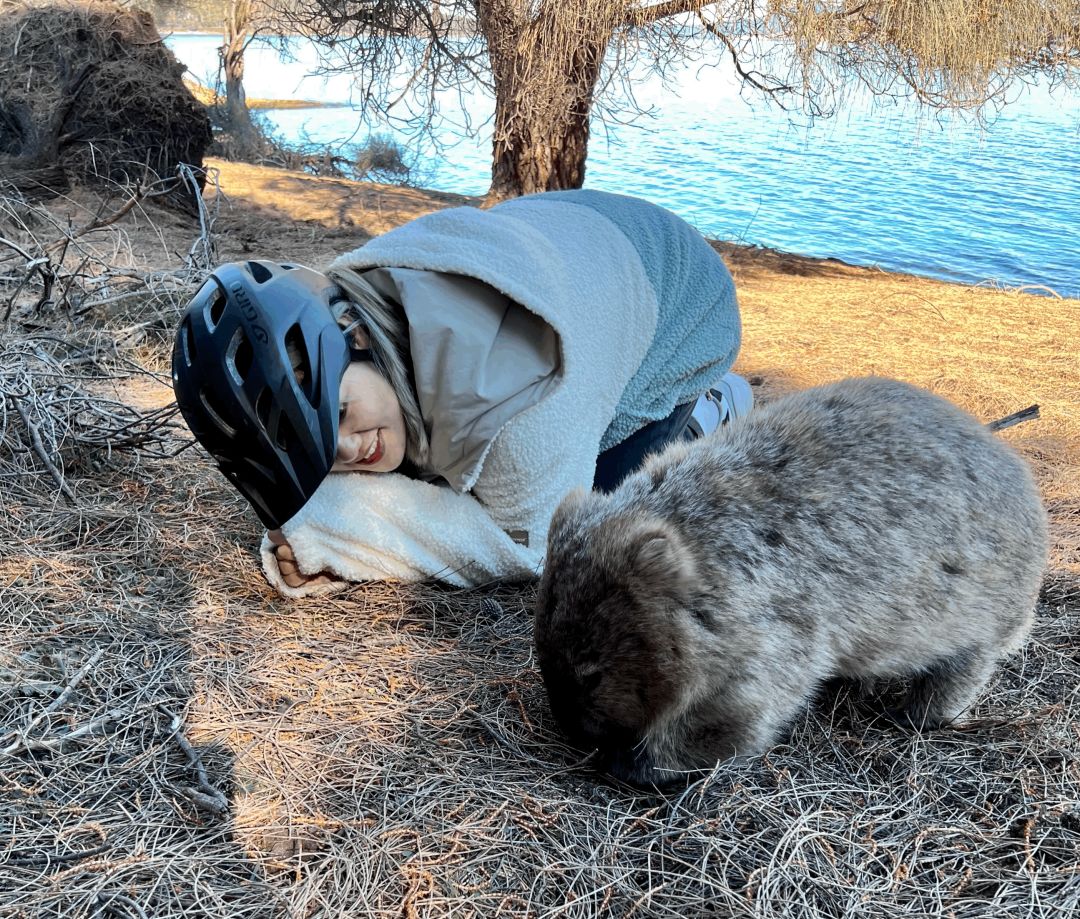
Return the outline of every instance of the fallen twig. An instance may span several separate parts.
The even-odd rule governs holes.
[[[1040,406],[1036,404],[991,422],[986,425],[991,431],[996,432],[1029,420],[1037,419],[1040,414]]]
[[[226,795],[209,781],[208,773],[199,755],[182,732],[183,719],[162,705],[158,705],[157,710],[170,719],[170,728],[171,736],[185,753],[189,763],[195,770],[198,781],[198,788],[176,786],[176,790],[180,792],[199,808],[220,816],[228,813],[228,800]]]
[[[29,739],[21,736],[2,752],[9,755],[20,750],[28,752],[55,752],[68,742],[98,733],[110,723],[126,716],[131,716],[148,709],[149,704],[132,709],[118,708],[111,709],[89,722],[76,728],[69,732],[50,739]]]
[[[99,648],[68,682],[58,697],[36,716],[20,731],[15,733],[24,737],[48,716],[65,704],[82,681],[95,666],[104,654],[104,650]],[[1,752],[8,754],[19,747],[18,741]]]
[[[31,420],[18,397],[13,397],[12,401],[28,432],[35,453],[52,477],[60,492],[73,505],[77,505],[78,501],[59,470],[48,455],[42,442],[40,433],[37,427]]]
[[[106,844],[101,844],[89,849],[64,853],[42,853],[38,855],[24,857],[16,855],[6,857],[5,864],[20,867],[44,867],[71,862],[75,862],[106,853],[111,848]]]

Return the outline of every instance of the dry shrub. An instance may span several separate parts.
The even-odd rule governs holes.
[[[353,158],[353,167],[358,177],[368,181],[385,182],[389,184],[409,182],[411,168],[406,161],[406,153],[401,144],[388,135],[375,134],[369,137],[367,141],[358,147]]]
[[[0,347],[0,443],[5,459],[0,462],[0,470],[8,480],[5,492],[9,498],[33,498],[41,488],[34,475],[48,474],[59,495],[75,506],[79,501],[65,479],[65,473],[94,474],[117,464],[123,455],[145,459],[172,455],[189,441],[174,420],[178,410],[170,403],[146,412],[88,386],[97,377],[108,377],[107,363],[115,359],[115,346],[106,349],[107,335],[83,334],[80,342],[51,335],[18,337]]]
[[[106,2],[33,4],[16,0],[2,0],[0,11],[0,163],[6,178],[28,192],[65,191],[68,181],[140,181],[148,171],[160,176],[174,176],[180,163],[200,168],[211,138],[208,116],[181,81],[184,68],[162,42],[150,15]]]
[[[844,71],[853,73],[877,94],[890,95],[907,91],[932,107],[975,109],[998,97],[1014,79],[1029,79],[1039,72],[1052,81],[1069,79],[1080,52],[1080,20],[1074,0],[836,0],[825,3],[808,3],[801,0],[776,0],[768,5],[782,34],[791,37],[800,69],[796,83],[821,96],[833,95]]]
[[[70,329],[83,324],[108,325],[114,348],[154,333],[161,340],[171,335],[182,308],[210,269],[214,258],[212,229],[217,207],[208,208],[198,190],[200,180],[216,182],[214,169],[198,174],[185,164],[172,179],[121,184],[102,178],[97,184],[73,189],[68,194],[47,200],[35,199],[0,180],[0,322],[32,320]],[[185,189],[194,205],[199,233],[180,266],[163,270],[154,267],[166,245],[161,224],[190,221],[190,215],[158,204]]]

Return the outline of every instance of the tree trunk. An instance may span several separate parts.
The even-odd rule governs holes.
[[[496,85],[496,104],[493,152],[492,181],[488,197],[496,200],[548,190],[580,188],[584,182],[589,134],[588,102],[593,87],[570,83],[566,89],[575,91],[581,101],[570,110],[555,118],[543,118],[532,112],[520,112],[517,99],[520,88]]]
[[[496,96],[493,148],[492,183],[486,199],[490,202],[535,192],[581,187],[584,181],[589,134],[589,116],[604,54],[613,32],[606,23],[588,23],[556,4],[533,19],[483,21],[493,73]],[[520,47],[531,48],[529,55],[520,54]]]
[[[253,121],[246,102],[246,95],[243,84],[244,66],[244,52],[250,35],[251,19],[251,0],[233,0],[225,24],[225,43],[220,50],[225,87],[225,119],[233,136],[234,143],[246,153],[255,152],[259,146],[260,135]]]

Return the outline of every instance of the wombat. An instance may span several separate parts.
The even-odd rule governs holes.
[[[1020,646],[1029,630],[1048,550],[1047,518],[1026,461],[978,421],[943,398],[903,382],[871,377],[828,384],[777,400],[698,441],[676,443],[653,457],[609,495],[579,491],[566,496],[553,517],[535,617],[535,645],[552,710],[569,737],[582,748],[599,748],[612,775],[636,784],[664,784],[684,773],[768,748],[828,678],[913,678],[902,715],[915,727],[941,726],[957,718],[972,703],[1002,655]]]

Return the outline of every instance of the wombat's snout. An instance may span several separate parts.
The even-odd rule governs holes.
[[[593,764],[599,772],[609,774],[620,781],[640,787],[669,784],[677,780],[677,775],[668,776],[655,770],[643,738],[638,732],[599,716],[594,706],[582,704],[569,704],[548,686],[548,696],[558,725],[572,745],[583,752],[594,754]]]
[[[620,781],[640,788],[669,787],[684,779],[684,775],[673,771],[657,769],[652,761],[645,743],[638,743],[631,746],[601,754],[597,765],[599,770],[607,773]]]
[[[586,752],[594,750],[611,750],[634,745],[638,740],[638,733],[631,728],[603,715],[593,699],[600,682],[599,673],[579,681],[560,668],[542,664],[541,671],[552,713],[560,728],[574,746]]]
[[[593,764],[597,770],[625,783],[644,788],[674,784],[681,776],[656,769],[645,741],[646,720],[642,711],[629,700],[639,698],[639,692],[628,691],[622,705],[613,705],[600,672],[589,673],[582,679],[576,679],[566,671],[550,664],[540,666],[551,711],[559,727],[572,746],[587,754],[594,753]]]

